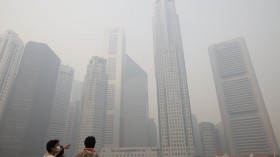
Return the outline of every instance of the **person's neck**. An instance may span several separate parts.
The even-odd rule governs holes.
[[[48,152],[48,154],[55,156],[56,152]]]

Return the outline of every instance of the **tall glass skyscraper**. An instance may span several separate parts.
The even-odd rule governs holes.
[[[124,96],[122,109],[123,111],[121,117],[121,125],[122,139],[123,143],[122,147],[128,148],[129,147],[146,147],[150,146],[148,136],[148,120],[149,116],[148,105],[148,86],[147,75],[145,71],[131,58],[126,54],[125,78],[124,85]]]
[[[235,39],[215,44],[209,47],[209,52],[216,88],[225,134],[226,139],[230,155],[240,155],[253,153],[257,154],[278,153],[279,151],[277,143],[270,121],[265,105],[257,80],[251,61],[245,41],[242,37]]]
[[[17,76],[8,98],[6,106],[4,110],[0,126],[0,156],[26,157],[33,156],[39,156],[45,152],[45,142],[50,114],[55,92],[58,73],[60,64],[60,60],[58,57],[46,44],[34,42],[28,42],[25,46],[25,48],[19,68]]]
[[[164,157],[189,157],[194,156],[195,153],[192,129],[192,124],[191,111],[188,90],[186,71],[185,65],[183,48],[180,27],[179,18],[176,12],[175,4],[174,0],[155,0],[154,5],[153,28],[154,52],[155,73],[156,77],[157,89],[159,124],[160,144]]]
[[[125,44],[125,37],[123,29],[117,27],[115,28],[111,28],[107,29],[105,33],[104,48],[104,54],[107,61],[108,86],[107,108],[106,117],[105,140],[105,147],[121,147],[122,143],[121,138],[122,140],[121,131],[121,116],[123,100],[124,86],[125,63],[126,59]]]

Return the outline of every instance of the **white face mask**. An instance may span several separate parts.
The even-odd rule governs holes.
[[[57,148],[57,151],[59,151],[61,150],[61,146],[57,146],[56,150]]]

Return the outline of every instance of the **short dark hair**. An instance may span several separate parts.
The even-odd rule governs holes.
[[[96,143],[96,140],[94,136],[89,136],[85,139],[84,144],[86,148],[94,148]]]
[[[49,153],[53,150],[51,149],[54,148],[57,143],[58,145],[59,141],[60,140],[55,139],[53,140],[51,140],[47,142],[46,148]]]

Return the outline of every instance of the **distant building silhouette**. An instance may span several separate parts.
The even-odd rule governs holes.
[[[84,82],[83,87],[82,96],[81,113],[81,117],[80,121],[81,123],[81,127],[79,141],[79,145],[80,149],[84,148],[84,139],[88,136],[94,136],[97,142],[95,146],[96,150],[99,152],[104,145],[105,127],[106,110],[107,102],[107,90],[108,78],[106,72],[106,60],[102,58],[94,56],[90,61],[87,67],[87,71]]]
[[[20,63],[24,48],[24,45],[22,41],[14,31],[8,30],[8,31],[1,35],[0,36],[0,119],[1,121],[2,114],[9,94],[11,90],[11,88],[16,77]]]
[[[121,132],[121,120],[124,88],[125,62],[126,61],[125,38],[124,32],[122,28],[110,28],[105,31],[104,54],[107,61],[108,87],[108,91],[107,108],[106,117],[105,140],[105,147],[120,147],[123,143],[122,139],[123,139]]]
[[[199,126],[201,141],[202,145],[203,155],[205,157],[212,157],[216,155],[216,154],[221,152],[221,146],[219,142],[218,129],[215,128],[214,124],[213,124],[209,122],[202,122],[198,124],[200,125]]]
[[[53,104],[49,121],[48,129],[46,141],[50,140],[51,139],[60,139],[60,143],[65,143],[64,136],[66,132],[67,119],[67,115],[70,102],[71,93],[74,76],[74,69],[71,67],[64,65],[60,65],[59,73],[58,75],[55,94],[53,102]]]
[[[257,80],[250,58],[244,39],[240,38],[235,39],[215,44],[209,47],[209,51],[212,68],[216,87],[225,134],[226,139],[229,150],[229,154],[234,155],[240,155],[253,153],[258,154],[277,153],[279,150],[277,143],[270,121],[265,105]]]
[[[148,128],[148,120],[149,116],[148,105],[148,84],[147,75],[145,71],[133,60],[127,55],[126,58],[125,68],[124,91],[122,111],[121,118],[121,127],[122,139],[123,143],[122,147],[128,148],[129,147],[149,147]]]
[[[191,112],[185,64],[179,18],[177,14],[174,0],[154,0],[153,28],[154,52],[155,73],[157,88],[157,96],[159,120],[160,147],[162,148],[163,157],[191,157],[195,155],[194,141],[193,137]]]
[[[72,88],[70,104],[68,110],[67,116],[67,120],[66,131],[64,137],[64,142],[66,143],[70,143],[71,145],[71,149],[67,152],[63,153],[67,156],[74,156],[80,151],[79,148],[80,141],[79,143],[80,127],[80,122],[81,116],[80,118],[81,110],[81,102],[82,90],[83,82],[75,80],[74,80]]]
[[[6,105],[0,127],[0,156],[3,157],[9,156],[18,157],[41,156],[45,151],[45,141],[47,132],[48,122],[54,97],[56,87],[56,83],[60,64],[60,60],[57,56],[46,44],[33,42],[28,42],[25,47],[22,59],[17,76]]]

